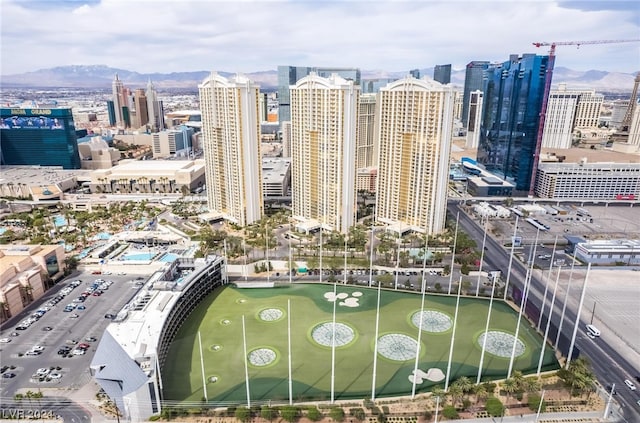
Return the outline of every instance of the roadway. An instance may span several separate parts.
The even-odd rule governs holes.
[[[614,346],[588,338],[581,329],[589,322],[580,321],[575,344],[581,354],[587,357],[598,380],[605,386],[612,383],[616,383],[616,389],[618,393],[615,398],[622,408],[621,421],[630,422],[640,422],[640,408],[636,402],[640,399],[637,394],[626,387],[623,382],[626,379],[632,379],[636,375],[640,375],[640,371],[623,357]],[[491,237],[487,235],[484,268],[488,270],[498,269],[502,270],[502,277],[506,278],[512,249],[504,247]],[[455,203],[448,203],[448,210],[454,220],[459,211],[459,227],[463,230],[481,246],[484,233],[483,229]],[[539,277],[534,270],[531,280],[528,300],[541,310],[542,307],[546,281]],[[525,265],[514,257],[512,263],[510,281],[510,292],[514,286],[523,290],[525,277],[527,270]],[[573,333],[577,310],[573,309],[570,301],[565,312],[563,327],[563,334],[571,339]],[[552,318],[552,322],[556,324],[560,322],[563,304],[561,296],[556,295]],[[545,308],[545,316],[548,316],[552,288],[549,288]],[[544,317],[542,326],[547,325]]]

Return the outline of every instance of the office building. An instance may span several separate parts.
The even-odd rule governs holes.
[[[376,219],[401,233],[411,230],[429,234],[439,233],[444,231],[452,129],[454,93],[452,88],[431,80],[408,77],[391,83],[380,91],[378,109],[378,162]]]
[[[388,84],[398,79],[396,78],[376,78],[374,79],[363,79],[361,83],[361,93],[364,94],[378,93],[380,89],[384,87]]]
[[[579,99],[575,115],[574,128],[597,128],[600,123],[602,107],[604,100],[604,95],[595,92],[595,90],[570,90],[579,94]],[[560,85],[558,90],[564,90],[564,85]]]
[[[464,146],[468,149],[477,149],[480,136],[480,126],[482,118],[483,94],[479,89],[470,93],[470,97],[468,109],[467,126],[466,145]]]
[[[463,127],[467,128],[468,122],[468,111],[470,99],[470,93],[474,91],[483,89],[483,72],[489,65],[489,61],[472,61],[466,66],[464,87],[462,113],[462,121]]]
[[[183,125],[171,129],[158,132],[152,134],[153,140],[153,158],[165,158],[170,156],[183,157],[190,157],[193,151],[192,144],[192,138],[194,134],[194,129]]]
[[[263,210],[260,142],[259,96],[259,86],[240,75],[227,79],[213,72],[199,87],[200,103],[202,114],[202,130],[204,138],[204,155],[206,163],[206,180],[209,212],[221,213],[225,219],[242,226],[248,225],[262,218]]]
[[[640,240],[636,239],[616,239],[612,240],[596,240],[578,243],[575,246],[575,257],[582,262],[597,265],[613,266],[618,265],[625,265],[627,266],[640,264]]]
[[[282,123],[281,137],[282,141],[282,158],[291,158],[291,121],[286,121]]]
[[[149,80],[146,88],[145,95],[147,103],[146,109],[147,109],[148,116],[147,120],[150,127],[151,132],[155,132],[163,130],[165,128],[164,115],[163,102],[158,99],[157,92],[153,83]]]
[[[66,169],[81,169],[81,164],[78,149],[76,132],[71,109],[65,108],[37,109],[11,108],[1,108],[0,113],[0,164],[5,165],[25,165],[60,166]]]
[[[420,70],[418,69],[413,69],[409,71],[409,75],[416,79],[420,79]]]
[[[113,100],[108,100],[107,103],[107,109],[109,124],[111,127],[116,126],[116,119],[115,104]]]
[[[148,105],[146,95],[144,89],[136,89],[134,94],[135,116],[134,128],[140,128],[145,127],[149,121]]]
[[[521,56],[511,55],[509,60],[503,63],[490,65],[485,72],[486,79],[483,91],[483,118],[478,149],[477,161],[493,174],[515,184],[515,191],[525,195],[529,193],[534,170],[534,158],[537,142],[539,118],[542,106],[547,66],[549,57],[532,54],[525,54]]]
[[[291,127],[292,203],[293,217],[300,222],[298,228],[314,229],[320,227],[345,233],[355,223],[356,203],[356,181],[355,159],[357,127],[357,113],[359,101],[359,89],[353,81],[348,81],[336,74],[324,79],[313,72],[290,87],[291,103]]]
[[[342,68],[320,67],[285,66],[278,66],[278,119],[280,123],[291,120],[290,103],[290,95],[289,91],[290,87],[294,85],[301,79],[310,74],[310,72],[315,72],[319,77],[329,78],[332,74],[336,74],[346,80],[353,81],[356,86],[360,85],[361,81],[361,71],[356,68]]]
[[[359,169],[377,166],[377,152],[375,147],[376,99],[376,94],[360,95],[358,109],[358,129],[356,149],[356,168]]]
[[[446,64],[444,65],[436,65],[434,68],[433,79],[438,82],[442,84],[449,84],[451,81],[451,64]]]
[[[542,198],[559,199],[602,200],[629,199],[640,199],[640,163],[588,163],[586,158],[577,163],[540,163],[538,167],[535,189],[536,196]]]
[[[635,107],[631,119],[631,123],[628,130],[629,135],[627,141],[631,145],[635,146],[640,149],[640,107]]]

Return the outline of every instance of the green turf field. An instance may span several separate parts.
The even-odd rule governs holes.
[[[331,398],[332,370],[333,308],[336,303],[334,399],[371,398],[375,342],[377,289],[337,285],[338,298],[332,302],[334,285],[299,284],[277,288],[220,288],[205,299],[185,321],[172,345],[162,374],[165,400],[200,401],[204,398],[198,331],[201,335],[208,400],[215,403],[246,403],[245,360],[247,356],[250,396],[252,401],[288,401],[289,359],[287,305],[290,301],[291,341],[291,366],[294,401],[327,400]],[[424,392],[436,385],[443,386],[448,362],[456,300],[456,296],[427,295],[422,316],[420,294],[381,290],[375,398],[411,394],[419,329],[421,323],[419,376],[416,380],[416,392]],[[485,299],[461,298],[456,328],[450,382],[463,375],[476,381],[481,353],[489,301]],[[501,301],[494,301],[483,367],[483,380],[506,377],[518,315]],[[542,337],[523,318],[514,369],[529,373],[536,371],[542,344]],[[546,347],[542,371],[558,368],[552,349]],[[243,341],[243,316],[246,336],[246,356]]]

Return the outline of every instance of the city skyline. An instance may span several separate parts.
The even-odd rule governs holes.
[[[83,63],[110,63],[113,67],[134,68],[140,72],[212,69],[243,73],[275,68],[279,65],[349,67],[398,71],[450,63],[453,69],[461,69],[472,60],[498,61],[513,52],[547,54],[548,48],[534,48],[533,42],[637,39],[640,32],[640,12],[633,1],[533,1],[525,3],[510,1],[471,1],[343,2],[322,3],[313,1],[191,2],[160,2],[108,0],[29,1],[4,0],[1,21],[2,75],[8,75],[45,68]],[[564,46],[558,49],[556,65],[582,71],[593,69],[629,73],[639,71],[640,43],[575,46]],[[159,27],[180,29],[173,31],[158,31]],[[137,16],[136,25],[130,25],[129,18]],[[96,27],[96,22],[110,22],[102,27]],[[60,31],[60,28],[74,28],[74,32]],[[330,29],[320,22],[331,22]]]

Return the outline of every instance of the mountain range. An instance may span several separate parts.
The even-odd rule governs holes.
[[[26,73],[0,76],[0,84],[4,88],[109,88],[116,74],[123,83],[130,88],[144,87],[150,79],[158,89],[183,88],[196,88],[211,72],[203,71],[160,73],[144,73],[114,68],[104,65],[73,65],[43,69]],[[635,75],[628,73],[611,72],[595,70],[577,71],[562,67],[555,67],[553,77],[553,86],[563,83],[573,89],[594,89],[599,91],[625,93],[632,91]],[[259,84],[262,90],[273,90],[277,88],[277,70],[268,70],[248,73],[244,75]],[[392,78],[397,79],[407,75],[408,71],[361,70],[362,79]],[[465,70],[452,70],[451,83],[460,87],[464,86]],[[433,68],[420,69],[421,75],[433,76]],[[230,72],[217,72],[226,77],[234,74]]]

